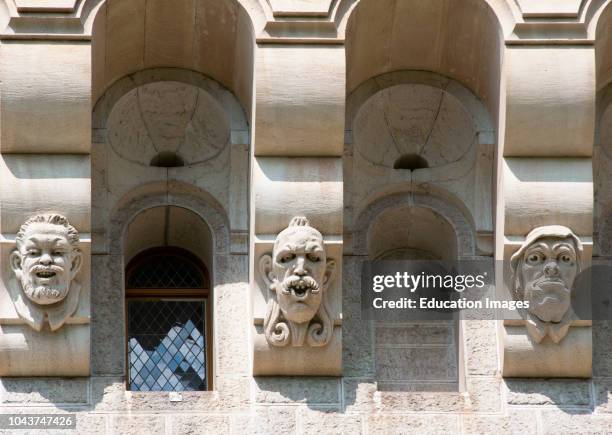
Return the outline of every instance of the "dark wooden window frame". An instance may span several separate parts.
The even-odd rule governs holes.
[[[206,374],[207,391],[213,390],[212,378],[213,374],[213,342],[212,301],[209,274],[207,269],[200,259],[188,251],[177,247],[160,247],[148,249],[136,255],[129,263],[125,270],[125,300],[148,300],[152,301],[165,300],[180,300],[185,301],[202,300],[205,304],[205,316]],[[156,256],[164,256],[166,255],[175,255],[197,267],[202,272],[204,285],[202,288],[129,288],[128,284],[131,274],[143,263]],[[125,332],[125,354],[126,388],[130,390],[128,334],[128,310],[127,302],[124,306]]]

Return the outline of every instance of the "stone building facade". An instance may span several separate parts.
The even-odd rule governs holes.
[[[362,319],[360,279],[363,261],[379,259],[496,260],[520,273],[535,243],[553,250],[559,240],[569,247],[557,259],[579,269],[612,260],[612,6],[604,0],[2,0],[0,10],[0,414],[77,414],[76,433],[302,433],[612,433],[612,324],[604,320],[578,320],[550,306],[530,320],[472,320],[456,322],[373,322]],[[202,330],[191,329],[180,339],[206,350],[181,362],[198,387],[180,389],[171,375],[159,389],[147,383],[136,337],[168,311],[196,300],[201,306]],[[516,292],[504,283],[505,265],[496,270],[496,294]],[[161,303],[151,315],[146,301]],[[194,279],[176,284],[177,277]]]

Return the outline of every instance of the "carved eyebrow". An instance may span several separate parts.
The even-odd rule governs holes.
[[[526,253],[527,254],[533,251],[541,250],[545,251],[549,249],[548,247],[549,246],[542,242],[540,242],[535,245],[533,245],[527,248]]]
[[[324,250],[318,242],[310,242],[306,244],[306,251],[313,252],[325,252]]]
[[[567,242],[561,242],[559,243],[554,245],[553,247],[553,251],[556,251],[562,248],[566,248],[572,251],[574,250],[574,249],[573,245],[572,245]]]

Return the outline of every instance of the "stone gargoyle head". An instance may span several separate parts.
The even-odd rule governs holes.
[[[278,234],[274,244],[272,255],[266,254],[259,260],[259,270],[264,281],[271,291],[264,323],[265,337],[271,345],[282,347],[290,344],[294,346],[302,346],[306,343],[311,346],[325,346],[330,340],[333,333],[333,321],[327,307],[325,295],[335,271],[336,262],[327,258],[321,233],[310,225],[306,217],[294,217],[287,228]]]
[[[63,215],[49,213],[37,215],[25,221],[18,231],[15,241],[17,247],[10,253],[10,265],[16,279],[9,285],[12,298],[19,316],[36,330],[41,330],[46,318],[52,331],[59,329],[76,310],[81,286],[74,279],[81,267],[83,258],[79,245],[79,234]]]
[[[567,227],[554,225],[535,228],[527,236],[525,241],[519,249],[511,258],[513,294],[515,299],[529,302],[527,313],[527,329],[533,339],[539,343],[548,335],[554,343],[559,343],[568,332],[571,322],[575,316],[571,307],[572,288],[577,275],[580,274],[583,248],[579,238]]]

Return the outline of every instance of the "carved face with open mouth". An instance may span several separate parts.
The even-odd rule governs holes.
[[[286,318],[297,323],[303,323],[311,320],[318,310],[322,299],[322,285],[325,273],[326,257],[321,238],[317,234],[302,227],[300,231],[288,231],[281,239],[273,259],[273,270],[277,280],[276,291],[279,304]]]
[[[15,274],[20,281],[25,295],[32,301],[41,305],[48,305],[62,301],[68,294],[72,280],[80,268],[81,260],[81,252],[70,243],[68,230],[65,226],[48,222],[35,222],[28,225],[24,232],[16,250],[11,255],[11,261]]]
[[[325,288],[333,270],[335,263],[327,259],[322,236],[319,231],[302,222],[303,225],[291,225],[280,233],[275,242],[272,257],[266,256],[270,261],[270,268],[264,272],[265,277],[269,279],[269,287],[275,291],[278,303],[283,315],[287,320],[300,324],[309,322],[315,317],[321,305]]]

